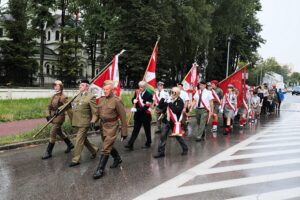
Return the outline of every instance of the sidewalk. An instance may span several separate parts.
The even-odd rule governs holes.
[[[38,119],[24,120],[17,121],[0,123],[0,137],[3,136],[17,135],[17,134],[26,132],[30,131],[38,126],[42,125],[42,124],[46,123],[46,119],[42,118]]]

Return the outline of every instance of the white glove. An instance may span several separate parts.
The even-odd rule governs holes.
[[[250,110],[249,108],[248,113],[251,113],[251,109]]]
[[[136,99],[134,99],[133,102],[135,104],[139,101]]]
[[[171,103],[172,102],[171,98],[168,98],[167,101],[167,103]]]
[[[234,115],[236,116],[238,112],[239,111],[235,111]]]
[[[220,105],[219,104],[218,110],[221,111],[222,110],[222,106]]]
[[[223,113],[224,111],[221,107],[219,111],[221,113]]]
[[[130,112],[135,113],[133,112],[137,112],[137,109],[136,108],[132,108],[131,107]]]

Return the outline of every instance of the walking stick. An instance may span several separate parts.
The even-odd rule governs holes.
[[[59,109],[58,113],[55,115],[43,126],[42,127],[33,137],[34,138],[40,134],[54,119],[55,118],[60,114],[65,111],[66,108],[70,106],[70,105],[80,93],[77,93],[70,101],[62,106],[61,109]],[[114,61],[112,60],[91,80],[91,83],[93,83],[112,63]],[[125,51],[124,49],[117,55],[122,55]]]

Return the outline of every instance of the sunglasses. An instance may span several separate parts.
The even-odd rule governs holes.
[[[175,95],[176,93],[177,95],[176,91],[171,91],[171,94]]]

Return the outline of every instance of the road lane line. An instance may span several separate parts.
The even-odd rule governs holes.
[[[268,156],[279,155],[283,155],[296,153],[300,153],[300,149],[290,149],[292,150],[287,150],[273,151],[261,153],[244,154],[233,155],[225,159],[229,161],[230,160],[235,160],[242,159],[255,158]]]
[[[284,147],[293,146],[300,145],[300,142],[291,142],[287,143],[279,143],[264,145],[254,145],[245,147],[240,150],[246,150],[261,149],[265,148],[280,147]]]
[[[266,139],[259,139],[253,143],[257,143],[270,142],[282,141],[289,140],[295,140],[293,141],[298,140],[300,140],[300,137],[289,137],[285,138],[280,138]]]
[[[300,197],[300,187],[298,187],[294,188],[281,190],[278,190],[265,193],[256,194],[247,196],[245,196],[234,198],[226,199],[229,200],[282,200],[289,199],[293,198]]]
[[[173,188],[172,191],[163,191],[159,194],[160,198],[168,198],[177,196],[188,195],[197,193],[210,191],[229,188],[248,185],[268,182],[277,181],[294,178],[300,177],[300,172],[299,170],[297,171],[293,171],[281,173],[271,174],[258,176],[254,176],[245,178],[241,178],[215,182],[185,186],[177,188]]]
[[[197,175],[205,175],[219,173],[230,172],[244,170],[261,168],[268,167],[278,166],[294,164],[300,163],[300,158],[298,159],[294,159],[278,160],[265,162],[246,164],[234,165],[230,165],[228,166],[211,168],[204,170],[198,172]]]

